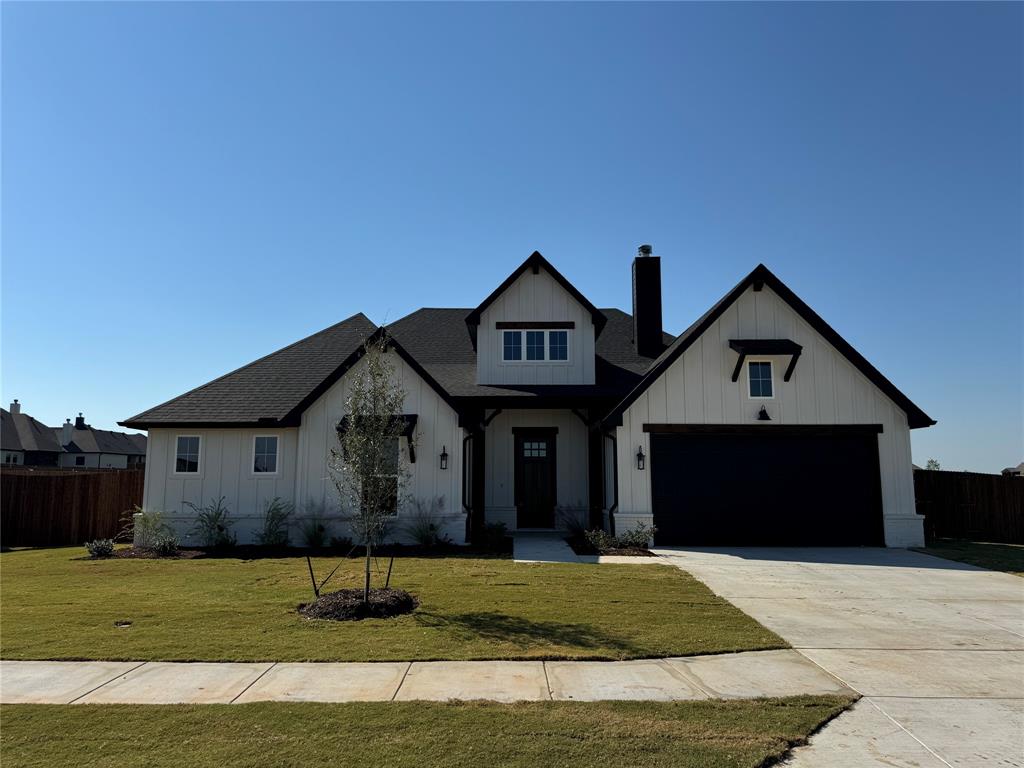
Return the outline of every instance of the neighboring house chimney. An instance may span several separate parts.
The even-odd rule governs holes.
[[[633,300],[633,339],[638,354],[648,357],[657,357],[663,350],[660,258],[652,256],[652,245],[640,245],[632,266]]]
[[[75,429],[88,429],[81,411],[78,415],[76,418],[75,423]]]
[[[9,410],[11,414],[21,414],[21,406],[18,399],[14,399],[10,406]]]
[[[66,419],[66,420],[62,427],[61,445],[65,447],[72,442],[72,434],[73,426],[71,423],[70,419]]]

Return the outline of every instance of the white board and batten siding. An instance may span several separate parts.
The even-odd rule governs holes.
[[[566,289],[542,267],[535,275],[529,269],[521,275],[481,313],[477,334],[477,375],[479,384],[514,385],[518,384],[531,385],[595,384],[595,336],[592,315]],[[531,362],[525,360],[525,340],[522,361],[503,362],[502,330],[495,328],[497,322],[525,322],[574,322],[574,328],[569,331],[569,360],[564,362]]]
[[[462,430],[459,426],[457,413],[397,354],[388,352],[396,377],[405,391],[404,413],[418,416],[414,438],[416,462],[411,464],[406,438],[400,438],[400,458],[410,473],[407,491],[410,497],[426,502],[441,497],[444,503],[444,530],[453,542],[465,542],[465,515],[462,505]],[[295,497],[298,507],[311,502],[324,505],[331,516],[340,518],[341,512],[336,490],[328,470],[328,457],[331,449],[339,446],[336,427],[344,415],[350,377],[363,366],[360,362],[313,403],[304,413],[298,436],[299,469]],[[396,539],[404,540],[402,519],[412,513],[410,509],[402,508],[393,527]],[[448,454],[447,470],[440,469],[440,456],[444,449]],[[336,525],[347,536],[347,527],[340,519]]]
[[[239,543],[251,543],[261,526],[266,502],[277,496],[296,505],[296,516],[291,533],[292,543],[302,544],[299,526],[313,505],[327,516],[328,535],[350,536],[328,468],[329,449],[338,446],[336,427],[343,416],[349,378],[361,362],[315,401],[303,414],[300,427],[284,429],[149,429],[143,509],[163,511],[184,543],[199,544],[190,533],[196,517],[185,501],[199,505],[224,496]],[[465,541],[465,522],[461,494],[462,434],[455,411],[395,353],[389,353],[396,375],[406,393],[404,413],[418,415],[414,439],[417,461],[410,464],[406,438],[400,439],[400,456],[410,473],[409,496],[426,501],[444,497],[444,530],[454,543]],[[177,435],[198,435],[201,439],[200,470],[197,474],[175,474],[174,466]],[[253,474],[253,438],[258,435],[278,435],[278,472],[274,474]],[[403,507],[394,523],[392,539],[409,540],[402,527],[411,510]],[[439,469],[442,447],[448,452],[447,470]]]
[[[642,430],[644,423],[717,424],[758,424],[757,413],[764,404],[772,424],[809,425],[850,424],[882,424],[883,431],[878,440],[885,540],[888,546],[923,545],[922,519],[915,512],[909,429],[906,414],[766,285],[759,293],[749,288],[624,412],[622,426],[617,429],[618,509],[616,513],[616,529],[652,520],[650,469],[637,470],[635,456],[639,446],[650,456],[649,435]],[[781,380],[790,356],[748,357],[773,361],[774,399],[750,399],[745,366],[737,382],[730,380],[738,355],[728,347],[730,339],[790,339],[804,347],[790,382]]]
[[[556,500],[559,518],[574,517],[585,524],[589,508],[587,428],[579,418],[569,410],[523,409],[508,409],[496,415],[485,431],[485,518],[488,523],[504,523],[509,531],[517,530],[517,512],[515,504],[515,483],[514,428],[557,428],[555,461],[556,483]],[[566,519],[555,519],[556,527],[566,527]]]
[[[223,497],[234,524],[232,528],[240,543],[250,543],[255,532],[261,525],[264,505],[276,496],[292,502],[295,492],[298,429],[230,429],[150,428],[148,432],[143,509],[162,511],[184,545],[201,544],[192,533],[195,523],[195,514],[185,502],[201,506]],[[271,435],[278,436],[278,472],[272,473],[253,473],[254,437]],[[199,436],[200,442],[199,473],[175,473],[177,436]]]

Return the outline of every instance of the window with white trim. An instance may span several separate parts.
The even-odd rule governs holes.
[[[508,361],[518,361],[522,359],[522,340],[520,331],[503,331],[503,360]]]
[[[504,330],[502,337],[502,362],[569,362],[569,330]]]
[[[200,436],[177,436],[176,443],[175,466],[175,474],[195,474],[199,473],[200,449]]]
[[[253,473],[262,474],[276,474],[278,458],[278,436],[256,436],[254,440]]]
[[[772,365],[771,361],[748,361],[748,376],[749,394],[750,398],[765,399],[773,398],[773,386]]]

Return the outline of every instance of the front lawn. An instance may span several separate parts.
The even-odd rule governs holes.
[[[775,759],[852,703],[845,697],[798,697],[750,701],[531,703],[508,705],[488,703],[400,703],[200,705],[196,706],[8,705],[1,708],[0,754],[5,765],[47,768],[66,765],[121,768],[126,766],[216,768],[237,765],[274,765],[501,766],[674,766],[678,768],[755,768]]]
[[[690,576],[669,565],[518,564],[509,559],[472,557],[396,558],[391,584],[412,592],[421,602],[416,612],[396,618],[343,622],[304,619],[294,609],[312,597],[305,559],[86,560],[82,548],[12,551],[0,555],[0,655],[6,659],[57,659],[255,661],[347,661],[515,659],[617,659],[672,656],[787,647],[787,643]],[[329,589],[360,586],[362,560],[315,559],[318,575],[343,562]]]
[[[917,550],[924,553],[989,569],[1005,572],[1024,577],[1024,545],[988,543],[949,539],[939,539],[928,546]]]

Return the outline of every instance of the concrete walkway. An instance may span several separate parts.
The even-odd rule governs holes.
[[[955,766],[1024,766],[1024,579],[904,550],[886,549],[738,549],[658,550],[666,559],[705,582],[710,588],[789,641],[801,654],[866,697],[814,737],[809,746],[794,751],[789,766],[941,768]]]
[[[543,531],[516,532],[513,538],[513,561],[524,563],[569,563],[665,565],[667,562],[657,557],[613,555],[577,555],[565,540],[565,535],[559,532]]]
[[[691,657],[615,662],[566,662],[516,661],[355,663],[208,663],[0,661],[0,702],[57,704],[114,703],[124,704],[241,703],[260,701],[304,701],[329,702],[413,700],[445,701],[483,699],[502,702],[529,700],[640,700],[659,701],[848,693],[850,689],[794,651],[782,650]]]

